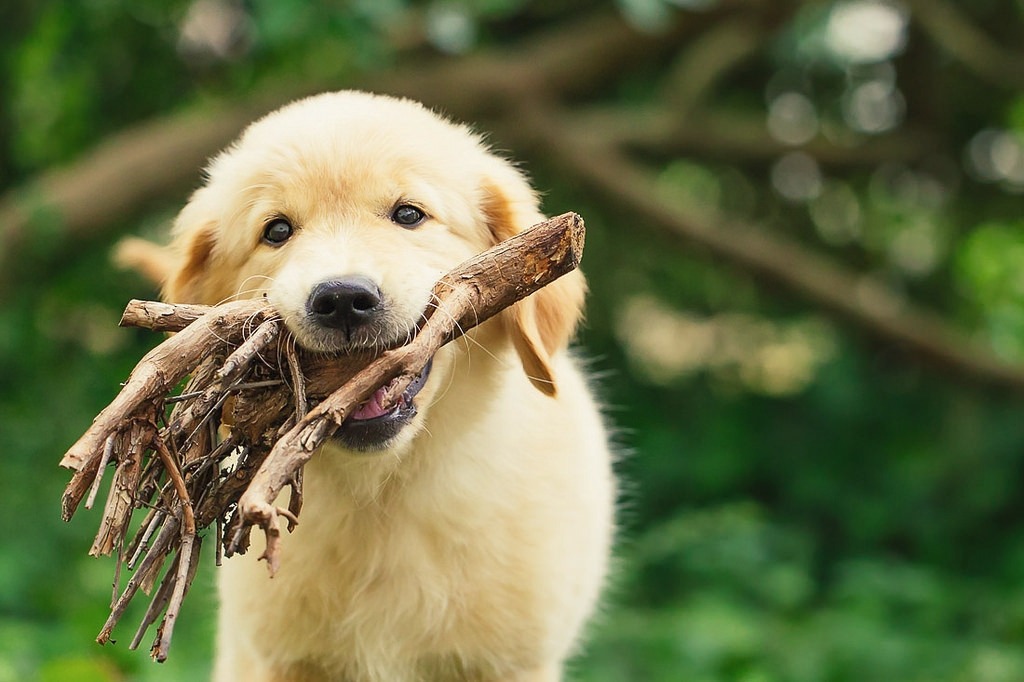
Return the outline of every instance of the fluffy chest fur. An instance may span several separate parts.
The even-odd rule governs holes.
[[[519,375],[510,352],[501,361],[489,360],[497,374],[511,374],[494,387],[456,382],[433,412],[429,428],[403,456],[355,457],[327,449],[308,465],[302,523],[282,544],[282,568],[272,580],[256,560],[260,547],[227,562],[221,577],[222,629],[235,633],[222,647],[231,647],[240,627],[257,650],[246,652],[272,669],[307,679],[403,681],[411,680],[505,679],[510,671],[543,667],[544,661],[570,649],[581,622],[588,616],[602,582],[611,532],[612,484],[605,443],[587,434],[601,433],[598,413],[585,392],[558,399],[544,397]],[[583,382],[571,361],[563,357],[559,370],[569,383]]]

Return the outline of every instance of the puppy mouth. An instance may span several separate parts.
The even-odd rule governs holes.
[[[333,438],[346,448],[361,451],[383,450],[412,420],[418,414],[414,399],[426,383],[432,367],[432,359],[403,392],[396,403],[389,409],[385,409],[382,404],[388,391],[394,385],[394,380],[379,389],[349,415],[336,432]]]

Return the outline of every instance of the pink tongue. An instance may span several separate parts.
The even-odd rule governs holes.
[[[366,420],[384,416],[389,411],[382,408],[381,404],[387,386],[379,389],[364,403],[357,408],[351,415],[351,419],[356,420]]]

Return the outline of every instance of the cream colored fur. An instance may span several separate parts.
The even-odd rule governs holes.
[[[305,473],[305,503],[297,530],[282,537],[278,575],[269,578],[257,537],[249,554],[229,559],[219,571],[220,610],[214,678],[220,682],[300,681],[409,682],[422,680],[557,681],[595,605],[606,573],[613,528],[614,486],[605,427],[581,371],[565,349],[580,314],[585,286],[575,272],[439,351],[426,387],[416,398],[419,415],[384,451],[354,452],[329,444],[309,462]],[[309,338],[302,314],[311,288],[327,278],[356,274],[372,278],[383,291],[392,328],[408,331],[417,323],[436,277],[468,257],[542,219],[534,193],[520,173],[490,151],[468,129],[450,123],[413,102],[344,91],[301,100],[254,123],[237,143],[211,162],[208,180],[178,216],[170,260],[138,247],[120,254],[162,281],[169,300],[214,303],[234,297],[267,294],[301,341]],[[389,212],[397,202],[412,202],[429,215],[424,224],[411,230],[389,221]],[[277,216],[295,224],[295,236],[277,248],[261,242],[263,227]]]

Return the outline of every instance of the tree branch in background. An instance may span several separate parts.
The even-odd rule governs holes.
[[[18,258],[19,251],[34,237],[28,232],[42,222],[47,238],[72,242],[85,236],[109,229],[147,203],[186,183],[189,177],[198,178],[198,172],[212,152],[227,144],[258,110],[255,106],[208,110],[198,109],[152,121],[110,137],[78,161],[43,174],[21,187],[9,191],[0,198],[0,239],[6,247],[0,252],[0,284]]]
[[[686,50],[679,54],[665,78],[661,90],[664,109],[673,111],[677,127],[684,127],[693,111],[705,102],[708,96],[727,74],[763,47],[768,33],[748,16],[740,16],[721,23],[711,28],[690,43]]]
[[[657,183],[654,177],[611,145],[576,126],[570,114],[563,117],[535,108],[526,121],[566,171],[585,182],[598,194],[637,218],[637,225],[655,229],[674,238],[688,251],[701,250],[763,281],[776,284],[885,343],[896,344],[938,368],[972,382],[1024,393],[1024,368],[1004,361],[938,316],[911,304],[869,276],[851,270],[763,227],[736,223],[721,219],[690,216],[681,207],[667,204],[655,190]]]
[[[973,72],[980,78],[997,87],[1017,90],[1024,89],[1024,71],[1020,68],[1024,61],[1024,53],[1005,48],[997,44],[971,23],[969,18],[962,13],[954,3],[943,0],[908,0],[913,19],[935,43],[951,56]]]
[[[936,151],[936,140],[925,132],[905,131],[878,136],[843,145],[820,136],[798,147],[785,144],[772,137],[768,130],[763,116],[753,116],[734,111],[701,109],[694,112],[682,125],[674,110],[660,106],[628,109],[595,108],[567,113],[576,130],[586,130],[586,137],[605,140],[610,144],[624,150],[640,152],[653,158],[694,157],[732,162],[740,165],[767,164],[796,149],[807,153],[823,166],[832,168],[873,167],[886,162],[909,163],[921,160]],[[523,131],[520,135],[525,138],[529,131]]]
[[[361,88],[414,98],[465,120],[482,121],[505,116],[506,100],[519,94],[557,98],[577,96],[605,87],[609,79],[639,64],[656,60],[742,2],[725,2],[720,9],[694,16],[682,14],[676,22],[658,34],[641,34],[610,11],[566,24],[510,49],[480,53],[459,59],[435,58],[422,65],[365,74],[355,83],[329,78],[261,91],[239,104],[212,107],[205,105],[140,125],[111,136],[78,161],[39,176],[20,187],[9,190],[0,199],[0,291],[26,244],[31,241],[30,226],[40,225],[49,243],[66,243],[115,228],[117,221],[138,211],[171,188],[199,184],[200,170],[208,158],[231,142],[245,126],[256,117],[302,95],[340,87]]]
[[[770,36],[772,4],[735,0],[701,13],[678,13],[673,23],[657,35],[638,32],[612,13],[597,13],[508,48],[477,53],[457,60],[438,59],[411,68],[372,73],[348,85],[412,97],[501,134],[504,146],[533,149],[539,159],[558,149],[553,161],[576,173],[612,203],[684,238],[688,247],[698,245],[731,266],[782,285],[802,298],[890,343],[898,344],[959,376],[1022,390],[1021,369],[1000,361],[941,318],[898,298],[860,273],[762,229],[744,228],[688,218],[653,195],[651,177],[626,154],[635,151],[659,158],[682,155],[757,163],[769,162],[790,149],[770,137],[762,120],[698,105],[724,76]],[[186,184],[206,157],[224,146],[252,116],[300,93],[342,85],[335,82],[309,82],[288,91],[266,92],[244,104],[206,112],[186,112],[115,136],[76,165],[46,175],[0,198],[0,239],[7,243],[0,253],[0,284],[16,258],[33,207],[49,208],[68,236],[103,230],[115,219],[136,211],[167,187]],[[1008,83],[1020,82],[1015,55],[993,45],[944,0],[912,0],[914,15],[935,41],[978,73]],[[556,119],[536,112],[606,91],[622,78],[678,54],[675,76],[662,93],[682,98],[690,109],[681,126],[679,112],[668,107],[600,113],[560,110]],[[851,166],[917,160],[935,150],[935,138],[928,130],[888,134],[847,146],[818,138],[800,147],[824,165]],[[706,74],[701,74],[702,55],[713,45],[726,46]]]

